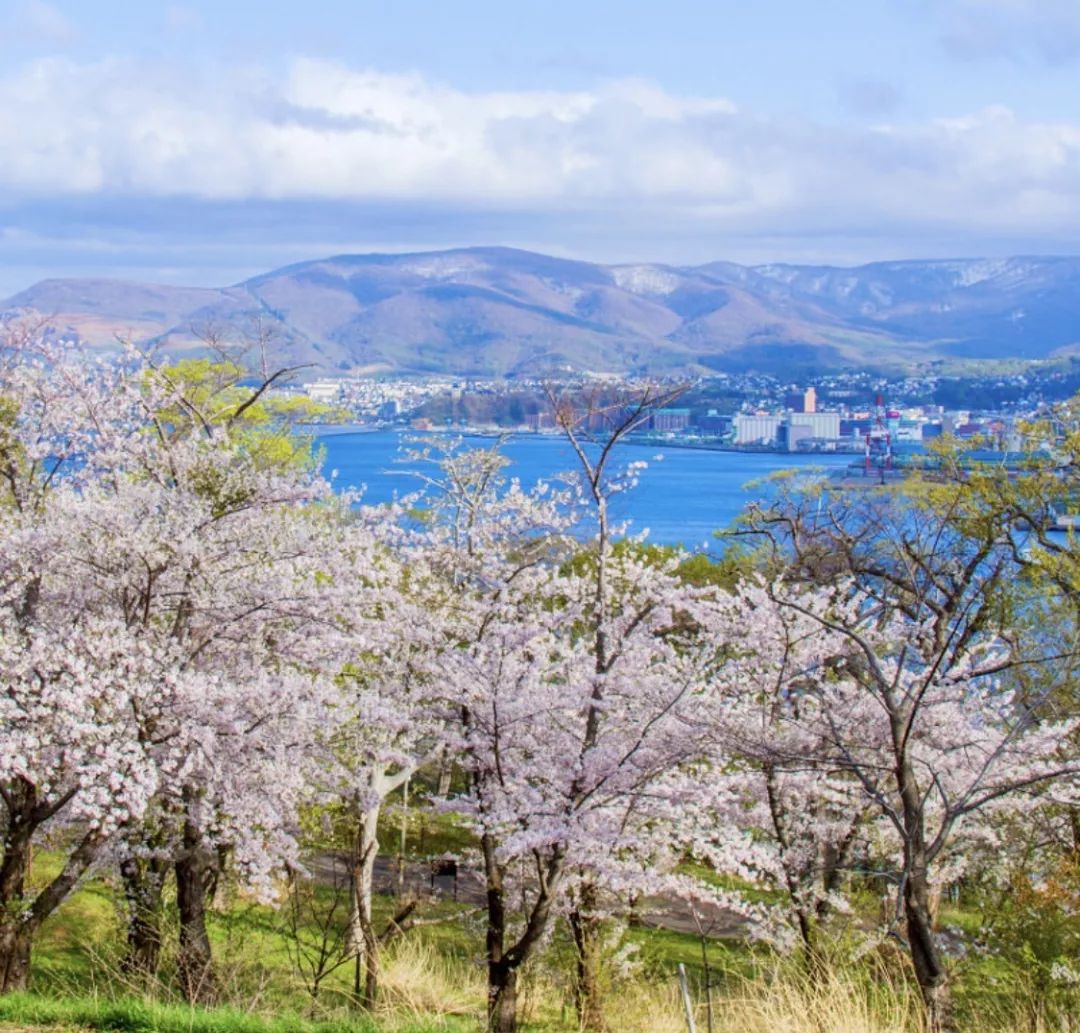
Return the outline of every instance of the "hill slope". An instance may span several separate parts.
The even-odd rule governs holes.
[[[649,264],[604,266],[505,248],[475,248],[415,254],[345,255],[288,266],[223,289],[178,288],[103,280],[46,280],[0,304],[0,310],[36,311],[51,318],[58,332],[72,334],[97,347],[114,347],[117,337],[159,342],[172,352],[205,351],[206,338],[243,329],[272,341],[276,361],[313,363],[324,373],[384,371],[470,375],[539,373],[559,368],[638,372],[859,367],[896,368],[939,356],[1036,358],[1080,348],[1080,258],[1032,258],[880,263],[852,268],[771,265],[748,267],[719,262],[691,268]]]

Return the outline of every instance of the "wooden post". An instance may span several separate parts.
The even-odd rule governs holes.
[[[687,1023],[688,1033],[697,1033],[696,1025],[693,1006],[689,990],[688,980],[684,964],[680,962],[678,965],[679,980],[681,992]]]
[[[400,831],[397,872],[397,894],[400,900],[404,894],[405,870],[405,860],[407,840],[407,829],[409,798],[409,778],[403,784],[403,802]]]
[[[706,995],[706,1009],[707,1033],[713,1033],[714,1027],[712,984],[711,970],[708,957],[706,939],[702,934],[701,943],[704,983]]]

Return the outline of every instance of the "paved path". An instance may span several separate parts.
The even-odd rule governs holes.
[[[719,939],[742,938],[746,933],[747,923],[733,912],[716,905],[697,905],[697,915],[681,898],[664,896],[647,898],[641,902],[638,918],[640,925],[695,935],[701,933],[710,938]],[[480,871],[462,866],[458,870],[456,898],[460,903],[481,907],[485,905],[485,883]],[[405,863],[404,886],[406,894],[423,898],[432,895],[431,867],[428,863],[410,860]],[[375,862],[374,889],[379,894],[395,894],[398,888],[398,865],[394,858],[379,856]],[[324,854],[312,864],[313,872],[320,881],[329,882],[348,879],[347,863],[340,855]],[[455,887],[453,878],[439,877],[434,880],[434,894],[441,899],[454,899]]]

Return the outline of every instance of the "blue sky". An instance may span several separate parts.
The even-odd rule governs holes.
[[[49,275],[116,275],[183,283],[225,284],[276,265],[331,253],[501,243],[596,260],[855,262],[887,258],[1080,252],[1080,0],[669,0],[662,4],[607,0],[361,0],[299,3],[4,0],[0,4],[0,296]]]

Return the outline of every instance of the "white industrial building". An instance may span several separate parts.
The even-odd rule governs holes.
[[[779,429],[784,417],[776,415],[738,414],[734,417],[733,424],[735,434],[734,443],[738,445],[759,444],[767,445],[775,443]]]
[[[341,391],[341,381],[321,380],[301,385],[304,391],[314,401],[329,403],[337,400]]]
[[[836,412],[793,412],[785,414],[739,414],[734,417],[733,424],[735,434],[734,443],[738,445],[775,445],[781,439],[793,450],[797,441],[808,438],[834,440],[840,437],[840,414]]]
[[[807,412],[805,413],[792,413],[784,418],[787,425],[792,428],[804,428],[809,432],[807,436],[824,439],[837,439],[840,435],[840,412]]]

